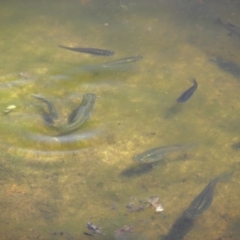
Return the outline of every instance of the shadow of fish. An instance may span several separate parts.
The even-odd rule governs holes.
[[[183,105],[181,104],[177,104],[179,103],[175,102],[167,109],[166,110],[164,117],[164,119],[168,119],[172,118],[183,110]]]
[[[153,170],[153,166],[150,162],[150,164],[146,164],[138,165],[136,167],[136,164],[123,170],[120,174],[120,176],[126,177],[131,178],[129,177],[134,177],[142,175],[147,173]]]
[[[210,61],[214,62],[218,67],[224,71],[229,73],[235,77],[240,77],[240,65],[239,65],[236,63],[235,62],[224,59],[221,57],[217,57],[213,59],[210,59]]]
[[[188,101],[192,96],[196,90],[198,86],[198,85],[195,79],[191,80],[193,81],[193,86],[186,90],[177,100],[178,103],[182,103]]]
[[[133,56],[120,59],[105,63],[103,66],[104,67],[113,67],[120,66],[124,64],[127,64],[138,61],[142,59],[142,56],[138,55]]]

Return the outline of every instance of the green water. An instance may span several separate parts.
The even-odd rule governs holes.
[[[217,185],[212,206],[202,215],[197,218],[192,229],[184,239],[188,240],[239,239],[240,205],[239,149],[231,147],[240,141],[240,129],[239,125],[240,107],[239,97],[240,79],[220,69],[210,59],[219,55],[240,65],[239,50],[240,44],[238,36],[228,36],[228,31],[213,22],[219,17],[240,26],[239,4],[235,1],[187,1],[161,0],[142,1],[108,0],[34,1],[13,1],[2,1],[0,11],[1,36],[0,41],[0,95],[2,112],[10,105],[16,105],[16,109],[0,116],[1,151],[0,174],[1,239],[91,239],[82,232],[87,232],[86,223],[90,221],[102,228],[103,236],[97,235],[95,239],[114,239],[114,231],[126,225],[134,225],[134,232],[128,239],[160,239],[161,235],[166,235],[174,222],[208,183],[221,172],[236,169],[232,179]],[[44,125],[41,112],[44,105],[30,95],[39,94],[53,102],[63,122],[82,100],[83,95],[90,92],[97,95],[96,103],[90,119],[75,132],[66,136],[58,136],[58,133]],[[132,160],[133,156],[148,149],[160,146],[195,143],[197,147],[167,155],[165,160],[144,173],[144,168],[136,174],[125,176],[128,169],[139,169],[139,165]],[[158,196],[165,210],[162,214],[154,213],[154,209],[146,206],[142,212],[129,213],[126,207],[130,202],[139,205],[151,196]],[[115,55],[110,57],[88,55],[57,48],[59,44],[74,47],[91,47],[116,51]],[[134,55],[144,56],[142,60],[131,64],[112,68],[101,67],[104,63]],[[177,104],[176,99],[192,85],[191,78],[197,79],[199,87],[191,99],[183,104]]]

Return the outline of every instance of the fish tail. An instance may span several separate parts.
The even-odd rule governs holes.
[[[192,81],[194,84],[197,84],[197,82],[195,78],[193,78]]]

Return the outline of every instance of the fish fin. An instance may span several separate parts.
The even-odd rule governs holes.
[[[197,82],[195,78],[193,78],[192,81],[194,84],[197,84]]]

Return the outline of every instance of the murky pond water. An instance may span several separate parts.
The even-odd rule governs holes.
[[[176,233],[175,239],[233,239],[239,239],[240,212],[239,171],[240,127],[239,123],[240,109],[239,95],[240,49],[240,5],[238,1],[172,0],[129,1],[125,0],[19,1],[2,1],[0,12],[1,40],[0,94],[1,100],[0,132],[1,136],[0,145],[1,152],[0,173],[1,239],[92,239],[91,233],[97,239],[165,239],[174,223],[209,182],[223,172],[235,170],[231,178],[217,184],[212,204],[188,224],[185,235]],[[49,114],[47,104],[34,98],[33,94],[43,97],[53,104],[58,114],[60,124],[68,124],[69,114],[80,105],[84,95],[94,92],[96,100],[89,119],[72,131],[62,133],[44,121],[43,114]],[[162,160],[148,163],[133,162],[133,156],[160,146],[170,146]],[[61,49],[58,45],[103,49],[114,51],[114,56],[94,55]],[[147,202],[151,196],[157,196],[165,211],[158,213]],[[185,94],[183,104],[176,101],[191,86],[193,77],[199,83],[195,92]],[[85,226],[89,222],[100,227],[103,235],[92,232]],[[189,144],[193,147],[170,152],[174,144]],[[125,62],[107,64],[120,58]]]

